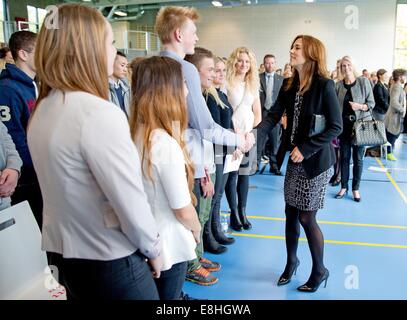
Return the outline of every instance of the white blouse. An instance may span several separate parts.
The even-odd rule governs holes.
[[[42,245],[43,250],[62,254],[66,258],[77,258],[108,261],[128,256],[138,249],[149,258],[156,258],[160,251],[160,241],[156,224],[143,187],[140,162],[137,151],[131,138],[129,127],[125,114],[114,104],[85,92],[68,92],[64,95],[60,90],[52,90],[48,96],[42,100],[37,107],[28,129],[28,144],[42,193],[44,207],[43,212]]]
[[[152,148],[149,156],[151,160],[152,164],[151,170],[153,181],[148,178],[148,173],[147,165],[144,166],[143,184],[156,222],[163,245],[161,255],[163,262],[162,270],[169,270],[174,264],[195,259],[196,255],[195,251],[196,245],[192,232],[185,227],[175,216],[173,209],[179,209],[187,206],[191,202],[186,173],[184,156],[181,148],[175,139],[174,139],[165,131],[161,129],[156,129],[153,133],[151,139]],[[143,145],[142,139],[138,136],[136,143],[140,159]]]
[[[250,92],[246,86],[246,82],[239,82],[232,85],[234,87],[228,86],[227,91],[228,99],[233,109],[232,119],[235,131],[244,134],[252,131],[254,123],[254,119],[253,104],[256,97]]]

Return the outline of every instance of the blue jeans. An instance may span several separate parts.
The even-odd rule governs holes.
[[[187,269],[188,264],[186,260],[185,262],[178,263],[172,266],[171,269],[161,272],[160,278],[154,280],[156,284],[159,294],[160,300],[179,300],[181,295],[181,291],[185,280]]]
[[[126,257],[110,261],[106,261],[79,259],[67,259],[58,253],[47,252],[49,265],[55,265],[58,269],[59,275],[59,283],[64,286],[66,291],[68,300],[116,300],[120,299],[125,300],[158,300],[159,296],[150,270],[142,255],[136,252]]]
[[[364,147],[352,145],[350,141],[344,140],[340,140],[341,165],[341,187],[344,189],[348,189],[348,184],[350,172],[350,159],[352,153],[353,163],[353,169],[352,190],[359,190],[361,178],[363,167],[363,163]]]

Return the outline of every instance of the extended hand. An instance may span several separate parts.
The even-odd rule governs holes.
[[[246,133],[245,137],[246,139],[246,143],[248,148],[247,152],[248,151],[252,148],[255,143],[255,137],[253,133],[252,132],[248,132],[249,133]]]

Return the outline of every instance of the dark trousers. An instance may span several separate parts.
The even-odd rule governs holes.
[[[14,205],[27,200],[30,206],[36,220],[39,226],[40,230],[42,229],[42,215],[43,205],[42,196],[40,188],[36,174],[33,167],[24,167],[24,165],[21,169],[21,174],[16,188],[14,193],[11,197],[11,204]]]
[[[400,135],[401,134],[395,135],[394,135],[386,130],[386,135],[387,141],[391,144],[392,148],[393,151],[394,149],[396,140],[397,140]],[[390,153],[390,148],[388,148],[388,152]]]
[[[278,123],[274,128],[268,131],[264,130],[257,130],[256,144],[257,146],[257,165],[259,166],[262,154],[264,154],[268,156],[270,160],[270,165],[277,166],[277,159],[276,159],[279,146],[280,146],[281,134],[281,128],[282,126]],[[268,114],[263,112],[263,113],[263,120]],[[267,149],[265,148],[267,144]]]
[[[149,267],[141,254],[136,252],[126,257],[109,261],[104,261],[80,259],[67,259],[58,253],[47,252],[49,264],[58,267],[58,282],[66,288],[67,300],[158,300],[159,296]]]
[[[156,284],[160,300],[179,300],[181,295],[182,288],[185,280],[187,269],[188,264],[186,260],[185,262],[178,263],[174,265],[168,270],[161,272],[160,278],[154,279]]]
[[[214,212],[219,212],[220,210],[221,200],[228,180],[229,174],[230,173],[223,174],[224,167],[223,163],[221,164],[216,164],[216,171],[215,186],[215,191],[214,195],[212,199],[211,209],[211,213],[212,217]]]
[[[278,153],[279,148],[281,140],[281,125],[277,124],[273,129],[269,131],[268,138],[264,150],[264,154],[268,156],[269,158],[269,163],[270,167],[274,167],[274,168],[278,167],[277,153]]]
[[[350,170],[350,162],[351,154],[353,161],[353,171],[352,186],[352,190],[359,190],[361,178],[363,167],[363,163],[364,147],[357,146],[353,145],[350,141],[346,140],[340,140],[341,165],[341,185],[343,189],[348,189],[348,185]]]
[[[277,162],[277,166],[279,170],[280,170],[284,161],[285,157],[287,153],[286,146],[286,128],[285,130],[282,126],[281,135],[281,142],[279,147],[278,150],[276,158]]]

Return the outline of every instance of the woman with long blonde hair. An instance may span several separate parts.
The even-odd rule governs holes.
[[[161,243],[155,221],[143,189],[139,157],[131,138],[128,122],[123,112],[108,100],[108,76],[113,73],[113,64],[116,54],[111,26],[99,11],[93,8],[76,4],[58,5],[58,28],[47,28],[48,23],[44,23],[38,36],[35,53],[35,63],[40,85],[39,98],[28,129],[28,143],[44,200],[42,238],[42,248],[48,252],[49,264],[57,266],[59,273],[59,282],[65,287],[68,299],[159,299],[152,275],[159,278],[162,263],[160,257]]]
[[[142,160],[143,180],[144,187],[155,218],[163,246],[161,253],[163,264],[160,278],[155,280],[159,294],[161,300],[176,300],[180,297],[187,270],[187,261],[196,259],[195,248],[199,242],[201,227],[194,207],[196,199],[192,191],[194,182],[194,169],[189,158],[183,136],[188,124],[186,102],[187,88],[183,81],[182,68],[180,63],[173,59],[166,57],[152,57],[139,62],[132,67],[132,112],[129,119],[131,132]]]
[[[343,80],[336,82],[336,92],[337,94],[343,121],[343,131],[339,137],[340,144],[341,180],[341,188],[334,198],[341,199],[348,193],[348,187],[350,168],[350,159],[352,155],[353,161],[352,190],[354,202],[360,202],[361,198],[359,190],[360,186],[363,169],[363,160],[365,147],[359,146],[353,144],[353,127],[356,121],[363,119],[367,121],[372,119],[372,110],[375,105],[374,94],[369,80],[364,77],[359,77],[353,60],[350,56],[344,56],[340,62],[340,69]]]
[[[227,93],[228,99],[233,109],[233,113],[232,120],[235,132],[245,134],[249,132],[261,122],[261,108],[259,94],[259,88],[260,84],[257,65],[255,56],[253,52],[247,48],[243,47],[239,47],[234,50],[227,61]],[[230,221],[231,228],[238,231],[251,229],[251,225],[246,216],[246,211],[249,183],[249,174],[251,169],[252,161],[256,156],[256,152],[253,148],[243,159],[239,171],[230,173],[226,186],[225,191],[231,212]],[[236,201],[236,193],[238,197],[238,201]]]
[[[301,225],[305,231],[312,258],[312,270],[308,281],[297,289],[304,292],[315,292],[323,281],[327,281],[329,273],[323,262],[324,239],[316,219],[317,211],[323,208],[326,189],[329,180],[333,173],[332,166],[335,162],[335,155],[331,141],[340,134],[342,127],[342,120],[336,95],[334,81],[330,80],[326,66],[326,52],[323,43],[314,37],[305,35],[299,35],[293,40],[290,51],[290,64],[294,69],[292,77],[285,80],[274,107],[258,127],[258,136],[260,141],[279,121],[285,111],[287,115],[286,144],[286,150],[291,151],[285,177],[284,190],[286,221],[285,232],[286,238],[287,260],[285,269],[278,281],[279,286],[288,284],[300,263],[297,257],[297,251]],[[325,126],[312,126],[313,120],[325,117]]]

